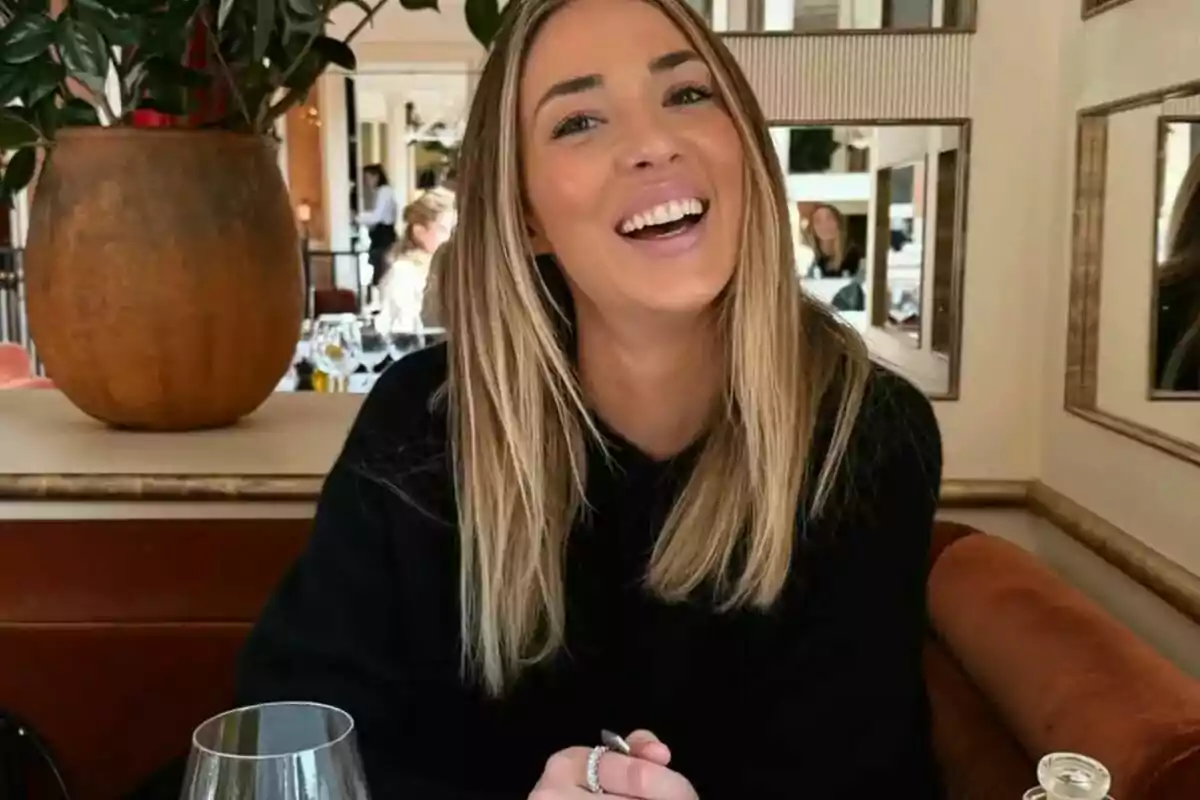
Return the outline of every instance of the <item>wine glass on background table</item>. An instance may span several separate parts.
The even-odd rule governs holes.
[[[371,316],[359,320],[360,356],[360,362],[369,372],[374,373],[377,369],[389,356],[389,346],[388,339],[380,329],[377,320]]]
[[[311,703],[286,702],[259,705],[228,711],[201,724],[195,731],[181,800],[370,800],[356,744],[353,719],[345,712],[330,706]]]
[[[314,326],[311,341],[311,352],[315,365],[335,382],[338,391],[344,391],[347,380],[359,364],[361,345],[357,321],[353,316],[348,318],[334,317],[318,319]]]

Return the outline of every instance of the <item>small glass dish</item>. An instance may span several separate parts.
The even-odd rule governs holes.
[[[1022,800],[1112,800],[1108,793],[1111,786],[1111,776],[1107,768],[1094,759],[1073,753],[1051,753],[1042,758],[1037,768],[1039,786],[1028,790]]]

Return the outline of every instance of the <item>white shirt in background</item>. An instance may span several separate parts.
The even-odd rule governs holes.
[[[431,263],[431,255],[420,250],[411,250],[396,258],[384,276],[379,286],[380,298],[380,310],[379,317],[380,329],[386,332],[417,331],[422,329],[422,306]]]
[[[395,226],[398,216],[398,210],[394,191],[390,185],[384,185],[376,188],[373,208],[359,215],[360,224],[372,226],[381,224]]]

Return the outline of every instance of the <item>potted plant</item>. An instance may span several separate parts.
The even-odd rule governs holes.
[[[122,428],[186,431],[231,424],[255,409],[268,397],[292,360],[302,311],[300,264],[295,220],[277,164],[274,131],[278,118],[302,100],[328,65],[356,69],[351,41],[390,0],[279,0],[68,0],[56,16],[44,0],[0,0],[0,150],[10,151],[0,186],[9,199],[40,173],[34,186],[25,256],[26,294],[31,332],[48,373],[68,399],[89,415]],[[499,24],[498,0],[466,0],[466,23],[485,45]],[[364,17],[344,40],[324,35],[329,14],[348,1],[362,8]],[[398,0],[406,10],[437,9],[437,0]]]

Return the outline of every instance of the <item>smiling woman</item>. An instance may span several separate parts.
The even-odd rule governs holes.
[[[265,612],[241,663],[241,702],[306,699],[344,708],[354,716],[374,796],[573,800],[598,792],[642,800],[856,798],[893,790],[915,800],[937,796],[921,667],[927,556],[941,469],[940,439],[931,408],[915,387],[870,364],[862,339],[799,288],[784,186],[762,113],[731,55],[683,0],[513,0],[480,78],[459,159],[459,222],[438,274],[447,345],[408,356],[382,377],[367,400],[322,493],[312,542]],[[596,739],[603,728],[626,734],[630,752],[610,750]],[[733,738],[708,735],[716,720]]]

